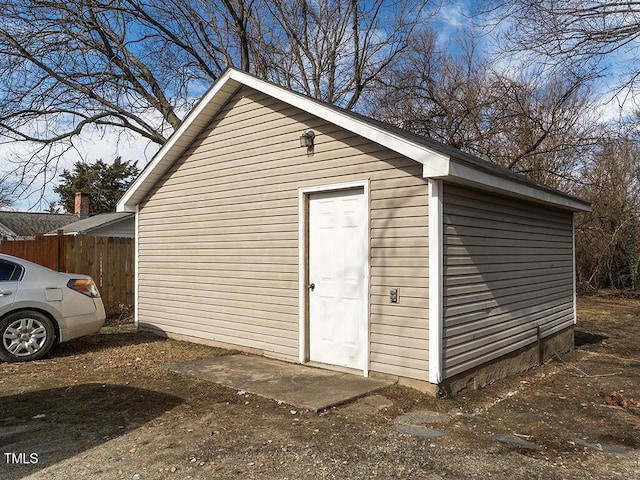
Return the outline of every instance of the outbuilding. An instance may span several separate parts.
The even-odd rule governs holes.
[[[48,235],[54,235],[61,229],[63,234],[72,236],[83,235],[99,237],[110,237],[133,238],[135,235],[135,223],[134,214],[126,212],[109,212],[84,218],[64,226],[57,230],[49,232]]]
[[[588,202],[549,188],[456,149],[302,95],[231,68],[218,79],[119,201],[118,211],[136,213],[136,321],[139,328],[174,337],[239,349],[289,361],[369,375],[388,375],[427,390],[456,393],[529,368],[548,355],[572,348],[576,315],[573,213],[590,210]]]

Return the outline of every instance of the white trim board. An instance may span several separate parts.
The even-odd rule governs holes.
[[[435,165],[423,164],[423,177],[440,179],[450,181],[454,183],[470,186],[503,194],[509,196],[559,207],[574,211],[590,211],[583,201],[528,184],[519,182],[514,179],[500,176],[488,171],[483,171],[478,168],[469,166],[456,159],[448,159]]]
[[[443,363],[443,262],[444,255],[443,248],[443,180],[428,179],[428,215],[429,255],[428,259],[429,267],[429,383],[438,384],[442,381]]]
[[[134,252],[134,322],[137,330],[139,327],[139,237],[139,205],[135,205],[135,223]]]
[[[573,298],[573,322],[575,326],[577,323],[577,286],[576,263],[576,258],[575,225],[575,214],[572,218],[572,276]]]

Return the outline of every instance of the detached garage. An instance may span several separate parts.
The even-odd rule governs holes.
[[[390,375],[430,390],[456,393],[534,366],[543,356],[572,348],[575,307],[573,213],[590,210],[587,202],[551,189],[458,150],[298,94],[231,68],[222,75],[121,199],[117,211],[136,213],[136,321],[139,328],[178,338],[232,347],[285,360],[368,375]]]

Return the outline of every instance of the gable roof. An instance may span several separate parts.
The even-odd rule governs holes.
[[[187,116],[182,123],[132,184],[117,205],[117,212],[134,212],[137,206],[191,144],[213,118],[243,85],[249,87],[332,123],[422,164],[424,178],[437,178],[548,204],[574,211],[590,211],[590,204],[578,198],[545,186],[514,172],[439,142],[408,132],[396,127],[306,96],[260,79],[250,74],[230,67],[224,72]]]
[[[64,214],[28,212],[0,211],[0,235],[10,237],[31,237],[44,234],[51,231],[55,231],[68,224],[73,222],[79,218],[73,214]]]
[[[100,214],[85,218],[61,227],[65,235],[85,234],[89,234],[98,229],[113,225],[122,221],[132,218],[133,214],[126,212],[111,212],[109,213]],[[56,233],[56,229],[48,233],[52,234]]]

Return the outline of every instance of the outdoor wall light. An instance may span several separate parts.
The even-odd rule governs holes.
[[[300,137],[300,146],[310,148],[314,146],[314,142],[315,134],[312,130],[305,130]]]

